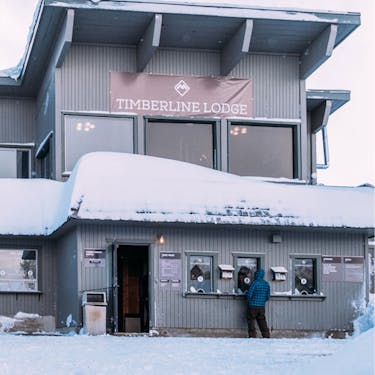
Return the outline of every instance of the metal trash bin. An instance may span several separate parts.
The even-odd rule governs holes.
[[[83,320],[83,325],[86,333],[90,335],[101,335],[106,334],[106,313],[107,308],[106,293],[104,292],[84,292],[82,296]]]

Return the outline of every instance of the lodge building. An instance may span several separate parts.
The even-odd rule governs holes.
[[[317,185],[317,168],[328,168],[327,126],[330,115],[351,99],[349,90],[306,90],[305,80],[330,57],[334,49],[360,25],[359,13],[276,9],[234,5],[192,4],[157,1],[41,0],[37,6],[24,57],[16,68],[0,72],[0,190],[3,208],[0,214],[0,315],[11,316],[20,311],[51,317],[57,329],[67,328],[77,330],[86,324],[82,304],[89,295],[104,295],[107,332],[177,334],[181,333],[246,336],[244,293],[257,268],[264,268],[273,293],[267,307],[267,316],[273,335],[342,331],[351,332],[353,319],[369,296],[368,239],[375,232],[372,211],[374,188],[367,186],[348,188]],[[324,164],[317,164],[317,142],[323,140]]]

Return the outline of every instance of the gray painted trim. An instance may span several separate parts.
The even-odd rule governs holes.
[[[221,75],[224,76],[228,75],[232,70],[240,61],[243,55],[249,52],[251,38],[252,34],[253,26],[253,20],[249,19],[246,19],[237,31],[232,37],[227,44],[223,49],[221,53]]]
[[[306,83],[303,79],[300,82],[300,109],[301,125],[299,129],[300,133],[298,136],[299,138],[299,147],[300,147],[298,155],[299,173],[298,178],[309,182],[311,181],[311,172],[308,166],[308,156],[309,152],[308,141],[308,137],[307,114],[306,89]]]
[[[62,34],[63,41],[61,46],[60,51],[57,52],[57,55],[56,68],[60,68],[63,64],[66,56],[70,48],[72,42],[73,34],[74,18],[75,14],[73,9],[68,9],[66,15],[64,22]]]
[[[145,68],[155,53],[160,44],[160,40],[162,24],[162,14],[154,14],[152,19],[138,45],[136,54],[137,72],[142,72]]]
[[[316,133],[324,127],[326,127],[328,122],[329,116],[331,114],[332,106],[333,105],[332,100],[325,100],[324,102],[311,112],[311,132]]]
[[[172,3],[144,0],[138,0],[136,1],[127,1],[125,7],[118,6],[118,11],[134,11],[145,12],[195,15],[245,18],[266,19],[289,21],[306,21],[307,17],[309,22],[315,22],[352,24],[356,25],[360,24],[359,18],[361,13],[355,12],[329,12],[295,9],[285,9],[266,7],[260,7],[241,5],[217,4],[204,4]],[[65,4],[58,0],[45,0],[45,6],[58,7],[67,7],[83,9],[91,9],[95,6],[92,2],[84,2],[77,0],[65,0]],[[96,9],[107,9],[106,2],[101,2],[95,5]],[[119,2],[124,2],[121,0],[113,0],[114,3]]]
[[[305,52],[301,60],[301,78],[305,79],[311,75],[321,64],[329,58],[332,54],[336,39],[338,28],[338,26],[331,24],[320,34],[318,38],[314,40],[310,46]]]

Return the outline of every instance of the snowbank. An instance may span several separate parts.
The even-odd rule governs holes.
[[[64,183],[42,180],[0,180],[0,194],[6,207],[0,212],[0,234],[28,234],[49,235],[71,217],[79,219],[198,223],[262,225],[275,226],[301,226],[312,227],[369,228],[374,227],[372,207],[374,198],[374,187],[333,187],[275,183],[242,177],[187,163],[148,156],[120,153],[98,152],[84,155],[77,164],[68,181]]]

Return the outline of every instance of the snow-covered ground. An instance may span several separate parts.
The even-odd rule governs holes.
[[[67,374],[84,375],[88,374],[157,375],[208,375],[212,374],[293,375],[334,374],[345,375],[374,375],[374,307],[370,304],[360,319],[359,323],[354,325],[357,330],[354,336],[343,340],[315,338],[303,339],[257,339],[166,337],[126,337],[77,335],[69,336],[21,336],[5,334],[0,335],[0,375]]]

